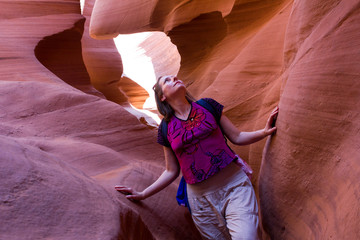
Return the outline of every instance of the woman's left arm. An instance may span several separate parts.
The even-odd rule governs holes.
[[[262,139],[276,131],[276,127],[272,127],[272,125],[279,111],[279,107],[276,107],[271,113],[267,121],[265,128],[263,129],[251,132],[242,132],[225,116],[223,114],[220,120],[220,123],[224,133],[229,140],[233,143],[237,145],[245,145],[253,143],[258,141]]]

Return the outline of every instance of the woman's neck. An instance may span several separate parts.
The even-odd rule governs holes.
[[[181,119],[186,119],[188,116],[191,110],[191,105],[186,98],[183,98],[179,99],[175,99],[170,102],[169,103],[174,110],[177,117]]]

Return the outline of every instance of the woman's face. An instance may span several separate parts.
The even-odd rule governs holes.
[[[186,94],[186,88],[183,82],[180,80],[175,76],[170,75],[168,76],[164,76],[160,78],[159,83],[160,86],[162,90],[163,96],[161,97],[161,101],[163,101],[169,98],[172,98],[178,95],[178,94],[182,94],[184,97]]]

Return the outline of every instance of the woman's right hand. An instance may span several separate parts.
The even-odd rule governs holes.
[[[135,201],[139,201],[145,199],[143,192],[138,192],[134,190],[131,188],[123,186],[116,185],[115,188],[116,190],[125,195],[127,199]]]

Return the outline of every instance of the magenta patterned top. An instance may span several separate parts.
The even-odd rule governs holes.
[[[173,115],[168,124],[168,139],[170,146],[174,152],[179,162],[184,179],[188,184],[192,184],[200,182],[215,174],[225,167],[231,162],[237,158],[234,153],[227,144],[220,128],[214,116],[207,110],[195,102],[191,103],[191,110],[187,120],[182,120]],[[214,100],[209,98],[203,99],[211,104],[218,112],[220,117],[224,107]],[[163,138],[160,127],[158,133],[158,143],[165,146],[167,145]]]

